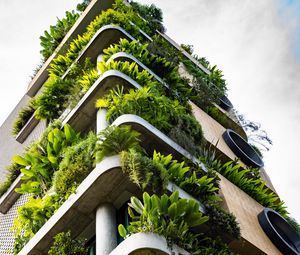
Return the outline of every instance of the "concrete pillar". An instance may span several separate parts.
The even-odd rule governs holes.
[[[117,245],[117,236],[116,215],[116,211],[112,204],[106,203],[104,203],[99,206],[96,212],[96,255],[108,255]]]
[[[105,54],[101,53],[97,56],[97,61],[96,59],[97,63],[102,61],[104,55]]]
[[[108,125],[106,118],[107,109],[105,108],[101,108],[103,109],[99,109],[97,113],[96,125],[96,129],[97,133],[98,133],[104,130]]]

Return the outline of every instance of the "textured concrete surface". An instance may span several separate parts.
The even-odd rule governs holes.
[[[254,255],[263,253],[271,255],[279,255],[281,254],[278,250],[266,235],[262,229],[258,221],[257,216],[263,209],[264,207],[257,202],[252,198],[229,181],[223,176],[219,175],[220,179],[220,187],[222,191],[223,198],[225,199],[226,206],[230,212],[235,215],[240,225],[241,231],[241,235],[244,240],[238,241],[233,242],[230,247],[232,247],[242,254],[248,255],[249,254]]]

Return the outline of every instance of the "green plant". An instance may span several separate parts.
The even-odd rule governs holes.
[[[252,171],[248,169],[243,169],[242,166],[231,161],[224,164],[222,164],[218,161],[215,161],[212,166],[213,170],[217,171],[245,192],[259,203],[265,207],[268,207],[273,209],[279,213],[284,217],[288,217],[288,212],[287,212],[283,202],[279,199],[278,195],[271,191],[266,187],[264,182],[259,178],[257,176],[253,176]]]
[[[224,95],[224,94],[221,89],[218,88],[212,81],[209,76],[196,66],[194,64],[191,60],[183,59],[182,58],[182,62],[186,68],[189,73],[192,74],[194,78],[189,82],[192,84],[193,89],[191,93],[192,101],[204,110],[206,110],[210,107],[211,107],[213,103],[217,103],[219,102],[219,98]]]
[[[43,198],[30,198],[29,201],[18,209],[18,217],[14,220],[14,224],[13,228],[16,238],[15,242],[14,247],[15,254],[17,254],[29,240],[29,239],[33,237],[37,232],[54,213],[58,209],[61,204],[59,196],[55,195],[47,196]]]
[[[186,247],[188,242],[190,244],[197,241],[198,235],[191,232],[191,228],[198,226],[208,221],[208,216],[203,216],[199,209],[199,205],[195,200],[189,199],[180,199],[177,191],[168,196],[165,194],[159,198],[156,194],[151,196],[145,192],[143,194],[143,203],[137,197],[131,197],[131,202],[129,205],[128,212],[131,218],[131,222],[126,231],[123,225],[119,225],[118,229],[121,236],[124,238],[129,234],[141,232],[147,232],[156,233],[165,237],[170,245],[171,244],[175,243],[182,247],[191,249],[191,247]]]
[[[76,240],[71,238],[71,232],[69,231],[67,232],[63,232],[58,234],[53,237],[54,241],[51,246],[48,252],[48,255],[88,255],[88,250],[85,246],[86,240],[82,238]]]
[[[157,30],[161,32],[165,32],[165,29],[162,23],[163,21],[163,15],[161,9],[157,8],[154,4],[148,5],[143,5],[137,2],[133,1],[130,2],[130,3],[133,8],[133,10],[138,12],[139,15],[148,21],[148,25],[153,31]]]
[[[171,62],[162,57],[152,54],[148,50],[148,44],[143,44],[139,42],[135,41],[130,42],[126,39],[121,39],[119,43],[112,46],[104,50],[103,62],[105,63],[113,54],[120,52],[125,52],[131,54],[152,70],[155,73],[163,79],[167,84],[168,88],[166,88],[164,93],[172,98],[186,103],[187,99],[190,97],[191,89],[186,81],[179,76],[178,71],[178,67],[173,65]],[[131,72],[125,73],[134,79],[136,78],[131,76]],[[142,86],[146,84],[139,81]]]
[[[102,108],[103,106],[108,108],[107,117],[108,121],[111,122],[119,116],[123,114],[134,114],[138,115],[148,121],[153,125],[159,129],[165,131],[170,131],[176,120],[179,114],[186,114],[187,112],[185,108],[180,105],[178,101],[173,101],[164,96],[160,96],[155,90],[148,87],[144,87],[137,90],[130,89],[127,94],[124,93],[123,88],[120,88],[112,90],[103,98],[98,100],[95,107]]]
[[[206,113],[207,113],[218,122],[224,127],[226,128],[230,128],[230,123],[228,123],[228,121],[225,115],[221,112],[220,111],[216,106],[211,106],[206,109]]]
[[[20,173],[21,166],[15,163],[13,163],[7,167],[7,172],[5,181],[1,182],[0,187],[0,197],[8,190],[11,185],[19,175]]]
[[[292,217],[286,217],[286,219],[290,225],[294,228],[299,235],[300,235],[300,224]]]
[[[138,186],[143,190],[147,189],[147,190],[151,189],[154,192],[162,192],[166,187],[168,183],[169,178],[169,174],[165,168],[159,163],[145,156],[138,152],[133,149],[129,149],[128,151],[122,151],[120,155],[121,156],[122,170],[124,173],[128,174],[130,180]]]
[[[193,116],[188,113],[190,113],[189,108],[183,106],[176,100],[172,100],[165,96],[161,95],[153,88],[145,87],[137,90],[130,89],[127,94],[124,93],[123,88],[112,89],[110,92],[96,102],[96,107],[101,108],[108,108],[106,118],[110,123],[123,114],[135,114],[141,117],[163,132],[167,134],[182,146],[191,152],[197,154],[197,146],[201,146],[203,141],[203,136],[201,126]]]
[[[65,36],[70,29],[74,24],[79,17],[79,14],[74,12],[74,11],[70,12],[68,10],[65,14],[65,17],[61,20],[57,18],[57,22],[55,26],[50,26],[50,31],[44,31],[44,35],[40,37],[40,45],[42,46],[42,50],[40,51],[44,59],[45,60],[52,55],[52,54],[61,41]]]
[[[86,177],[95,166],[95,152],[97,140],[96,134],[91,132],[84,138],[80,141],[73,145],[66,148],[63,153],[63,158],[60,163],[58,169],[54,174],[53,181],[53,187],[57,194],[65,198],[65,199],[72,193],[73,193],[78,186]]]
[[[206,173],[200,168],[195,169],[187,165],[184,161],[179,163],[178,161],[173,159],[172,155],[165,156],[160,153],[154,151],[153,156],[153,161],[163,166],[166,170],[169,176],[169,179],[186,191],[202,202],[214,201],[219,201],[220,199],[217,195],[219,188],[218,183],[219,179],[216,174],[212,172]]]
[[[176,48],[171,45],[170,44],[169,42],[159,35],[155,35],[152,37],[152,41],[150,42],[149,43],[148,49],[150,53],[154,55],[159,56],[165,59],[173,64],[173,66],[178,66],[181,61],[181,54]]]
[[[134,62],[131,63],[127,61],[123,62],[121,61],[117,61],[111,60],[113,61],[105,62],[103,61],[98,63],[97,66],[98,69],[101,74],[109,70],[117,70],[127,75],[137,82],[139,84],[143,86],[154,87],[158,88],[158,86],[160,86],[156,80],[154,80],[153,76],[148,73],[148,71],[144,70],[140,71],[138,65]]]
[[[72,81],[59,79],[60,78],[50,78],[44,85],[43,93],[35,98],[35,103],[36,107],[35,116],[38,119],[54,119],[60,116],[60,115],[64,109],[64,105],[66,102],[66,95],[69,94],[70,90],[73,85]]]
[[[13,125],[12,132],[13,135],[16,136],[18,134],[28,121],[33,115],[36,108],[35,102],[34,100],[30,100],[28,104],[20,110],[18,116]]]
[[[24,155],[25,156],[15,155],[13,158],[14,162],[23,168],[20,170],[23,175],[21,178],[26,181],[26,182],[21,185],[21,187],[16,189],[17,192],[22,193],[32,193],[39,196],[43,196],[52,185],[52,178],[54,171],[56,171],[60,162],[62,158],[62,152],[64,148],[73,144],[77,142],[79,138],[79,134],[75,133],[75,132],[67,123],[64,127],[64,131],[62,131],[56,127],[50,131],[46,130],[47,138],[45,134],[40,142],[32,145],[29,149]]]
[[[83,0],[81,3],[77,4],[76,9],[78,11],[83,12],[89,4],[91,1],[92,0]]]
[[[194,118],[194,116],[187,114],[182,114],[178,116],[178,121],[170,131],[168,134],[169,138],[170,137],[193,155],[200,155],[201,148],[205,143],[201,126],[198,121]]]
[[[137,150],[141,150],[139,145],[140,139],[139,140],[140,134],[136,131],[131,129],[131,126],[123,125],[119,127],[114,126],[110,126],[98,134],[98,138],[99,142],[97,143],[96,152],[96,157],[97,161],[101,161],[105,157],[115,155],[125,150],[130,150],[128,149],[133,148]]]
[[[226,212],[223,208],[218,205],[209,203],[205,203],[205,214],[209,216],[209,222],[211,235],[213,236],[225,234],[229,234],[230,235],[236,239],[240,239],[240,229],[239,225],[236,220],[236,217],[231,213]]]

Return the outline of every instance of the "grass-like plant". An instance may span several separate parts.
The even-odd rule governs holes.
[[[67,232],[62,232],[58,234],[56,234],[53,238],[54,240],[48,252],[48,255],[88,255],[88,249],[86,246],[86,239],[82,238],[77,239],[73,239],[71,236],[71,232],[69,231]]]
[[[264,182],[259,178],[257,176],[253,176],[251,169],[244,169],[241,165],[231,161],[224,164],[218,161],[215,161],[212,166],[212,169],[220,173],[221,174],[237,186],[254,199],[259,203],[265,207],[273,209],[279,213],[284,217],[288,217],[288,212],[287,212],[283,202],[279,199],[278,195],[271,191],[266,187]]]
[[[13,125],[12,132],[13,135],[15,136],[19,135],[18,134],[28,121],[33,115],[36,109],[36,107],[35,100],[30,100],[28,104],[20,110],[18,116]]]
[[[49,33],[48,31],[44,31],[44,35],[40,37],[40,45],[42,46],[42,50],[40,52],[45,60],[52,55],[52,54],[61,41],[65,36],[70,29],[74,24],[79,17],[79,14],[72,11],[71,12],[67,11],[64,18],[60,20],[60,19],[57,18],[57,23],[54,25],[50,26]]]

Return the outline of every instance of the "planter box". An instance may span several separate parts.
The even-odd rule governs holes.
[[[15,193],[15,189],[20,187],[23,182],[21,179],[21,176],[23,175],[19,175],[16,180],[12,183],[9,189],[1,196],[0,201],[0,213],[1,213],[5,214],[15,203],[17,200],[17,199],[22,195],[16,192]]]
[[[30,119],[29,119],[25,125],[20,131],[16,137],[16,139],[19,143],[23,143],[26,139],[31,133],[34,128],[38,125],[39,121],[34,117],[34,113]]]
[[[191,254],[183,249],[175,245],[169,248],[167,242],[165,238],[154,233],[137,233],[132,235],[127,238],[112,251],[109,255],[127,255],[131,254],[138,255],[143,255],[147,254],[160,255],[168,254],[177,255],[186,255]]]

